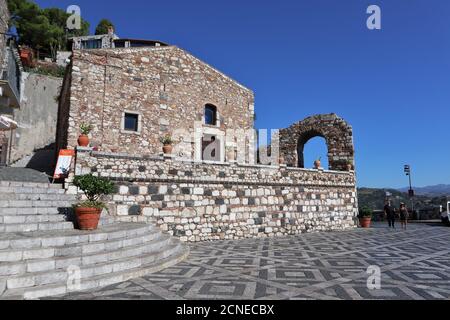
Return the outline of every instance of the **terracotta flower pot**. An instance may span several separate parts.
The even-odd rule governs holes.
[[[369,217],[363,217],[365,218],[360,218],[360,224],[362,228],[370,228],[371,224],[371,218]]]
[[[316,160],[314,163],[314,165],[316,169],[320,169],[321,167],[321,161],[320,160]]]
[[[78,224],[78,228],[81,230],[96,230],[98,227],[98,225],[102,209],[89,207],[78,207],[75,209],[75,213],[77,220]]]
[[[353,169],[353,165],[351,164],[347,164],[347,171],[352,171]]]
[[[171,145],[165,145],[164,144],[163,149],[164,154],[172,154],[173,148],[173,146]]]
[[[89,146],[89,137],[86,135],[80,135],[78,139],[78,143],[80,145],[78,146],[85,147]]]
[[[280,156],[279,159],[279,163],[280,165],[284,165],[285,163],[285,158],[282,156]]]

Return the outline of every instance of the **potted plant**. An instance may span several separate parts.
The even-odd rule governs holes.
[[[227,153],[227,157],[228,161],[235,161],[235,151],[234,147],[228,146],[226,149]]]
[[[370,228],[373,212],[370,208],[365,206],[365,207],[360,208],[359,212],[359,216],[360,224],[362,228]]]
[[[167,136],[161,137],[160,141],[163,145],[163,150],[164,154],[171,154],[173,149],[173,140],[171,136],[169,135],[165,135]]]
[[[315,169],[320,169],[321,167],[321,157],[318,158],[318,159],[314,161],[314,165]]]
[[[346,163],[347,171],[352,171],[353,169],[353,164],[351,160],[347,160]]]
[[[81,133],[78,139],[78,142],[79,146],[83,147],[87,147],[89,144],[89,139],[88,135],[92,130],[93,129],[92,125],[83,123],[80,125],[80,129]]]
[[[111,194],[114,192],[114,184],[107,179],[94,176],[90,173],[89,175],[77,176],[74,179],[73,184],[81,190],[82,190],[85,195],[87,200],[78,204],[74,207],[79,230],[93,230],[97,229],[101,213],[107,206],[100,200],[103,196]]]

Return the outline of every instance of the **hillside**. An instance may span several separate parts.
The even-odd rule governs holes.
[[[439,185],[429,186],[417,188],[414,188],[417,195],[434,196],[450,196],[450,185],[442,184]],[[403,189],[399,189],[399,191],[404,192],[408,192],[408,188],[401,188]]]
[[[384,206],[384,202],[386,197],[386,192],[391,193],[391,197],[394,206],[399,207],[400,202],[403,202],[410,206],[410,200],[407,193],[392,189],[358,188],[358,199],[360,207],[367,206],[374,210],[382,210]],[[441,204],[445,209],[447,205],[447,196],[435,196],[417,195],[414,199],[414,204],[416,209],[423,209],[433,207],[437,207]],[[449,199],[450,202],[450,196]]]

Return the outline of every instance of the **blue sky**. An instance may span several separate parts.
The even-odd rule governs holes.
[[[81,7],[83,17],[90,22],[93,30],[101,18],[108,18],[114,22],[118,36],[157,39],[182,47],[255,91],[258,128],[282,128],[313,114],[334,112],[346,119],[354,128],[359,186],[376,187],[402,187],[408,184],[403,172],[403,164],[412,164],[414,185],[421,186],[450,182],[450,124],[450,0],[344,0],[281,0],[277,1],[247,0],[192,0],[153,1],[143,0],[113,1],[63,0],[40,0],[36,3],[43,7],[54,6],[64,8],[74,3]],[[373,4],[380,5],[382,12],[382,30],[369,31],[366,26],[366,8]],[[319,138],[305,146],[306,163],[312,163],[317,156],[326,157],[326,148]]]

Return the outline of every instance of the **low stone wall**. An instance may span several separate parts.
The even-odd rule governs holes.
[[[132,219],[139,216],[155,221],[161,229],[169,232],[185,241],[197,241],[290,235],[306,232],[341,230],[346,230],[355,227],[355,216],[357,212],[357,202],[355,186],[355,176],[353,172],[338,172],[309,170],[294,168],[209,163],[186,161],[177,161],[172,159],[135,157],[113,154],[104,154],[87,150],[78,150],[74,173],[68,180],[68,192],[77,192],[76,188],[69,184],[74,175],[92,174],[113,179],[116,184],[116,193],[110,200],[111,213],[120,216],[122,221],[127,215]]]

